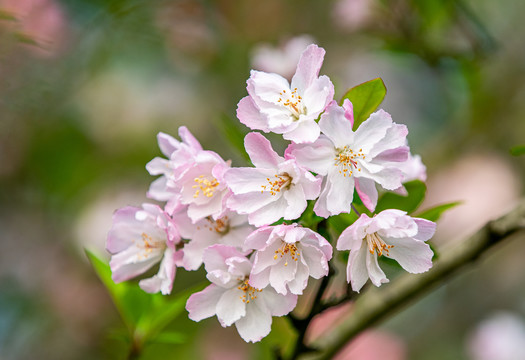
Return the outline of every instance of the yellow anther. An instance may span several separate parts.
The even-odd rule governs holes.
[[[193,197],[196,198],[202,193],[205,197],[211,198],[214,194],[215,189],[219,186],[219,182],[214,178],[211,180],[204,178],[204,175],[200,175],[200,176],[195,178],[194,180],[197,184],[191,187],[197,189]]]
[[[379,256],[382,256],[384,251],[387,256],[389,255],[389,249],[393,248],[395,246],[393,245],[387,245],[384,241],[377,233],[372,233],[374,234],[367,234],[364,240],[368,241],[367,242],[368,248],[370,253],[372,254],[376,251]]]

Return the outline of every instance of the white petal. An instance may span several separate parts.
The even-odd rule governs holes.
[[[347,267],[347,282],[351,283],[352,290],[359,292],[363,285],[365,284],[369,277],[367,268],[366,263],[367,254],[367,250],[366,246],[361,246],[360,248],[351,251],[349,257],[349,261]]]
[[[421,241],[410,238],[387,238],[389,239],[384,239],[387,244],[395,246],[390,248],[388,254],[382,253],[386,256],[395,260],[407,271],[411,273],[421,273],[429,270],[432,266],[432,259],[433,253],[428,244]]]
[[[229,326],[241,318],[246,315],[246,304],[243,300],[243,297],[246,293],[236,287],[233,288],[225,291],[219,300],[216,307],[217,317],[223,327]]]
[[[349,120],[345,116],[345,111],[341,106],[340,108],[334,100],[328,106],[325,112],[320,118],[319,125],[323,134],[324,134],[332,141],[336,148],[341,148],[356,141],[354,133],[352,130],[352,125]]]
[[[389,281],[386,276],[382,270],[379,266],[377,258],[377,254],[375,252],[372,254],[368,251],[366,251],[366,265],[370,279],[373,284],[378,287],[383,283],[388,283]],[[364,245],[363,248],[367,248]]]
[[[269,311],[265,307],[264,302],[255,300],[257,301],[251,301],[246,307],[246,315],[235,323],[237,329],[241,338],[247,342],[258,342],[264,337],[268,335],[271,330],[272,317]]]
[[[206,318],[210,317],[216,314],[216,306],[220,298],[225,291],[224,289],[213,284],[211,284],[203,290],[199,292],[192,294],[189,298],[186,305],[186,309],[189,313],[188,317],[194,321],[199,321]]]

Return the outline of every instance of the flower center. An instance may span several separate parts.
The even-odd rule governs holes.
[[[197,184],[193,185],[192,188],[196,189],[195,193],[192,197],[196,198],[202,193],[205,197],[211,198],[214,194],[215,189],[219,186],[219,182],[214,178],[212,178],[212,180],[208,180],[210,179],[204,177],[204,175],[200,175],[200,176],[194,179],[194,180]]]
[[[292,179],[289,175],[288,173],[283,173],[285,174],[275,175],[275,180],[272,181],[271,178],[267,178],[268,184],[269,185],[261,185],[262,188],[261,193],[265,191],[269,191],[271,195],[275,195],[281,191],[281,189],[288,189],[291,184]]]
[[[161,249],[161,250],[165,248],[165,241],[159,241],[155,240],[150,236],[147,234],[143,232],[141,235],[141,239],[142,241],[137,244],[138,247],[143,249],[138,256],[140,258],[147,258],[152,251],[154,250]]]
[[[281,247],[275,251],[274,259],[276,260],[280,257],[281,259],[285,254],[289,254],[294,261],[298,261],[298,257],[300,256],[300,251],[299,253],[298,249],[295,244],[290,244],[283,241],[283,243]],[[288,262],[286,261],[284,265],[287,266]]]
[[[335,157],[335,161],[334,165],[339,168],[339,173],[344,175],[344,177],[352,175],[355,170],[361,171],[361,168],[358,166],[357,159],[365,160],[365,156],[361,148],[359,151],[354,151],[346,144],[338,153]]]
[[[208,229],[210,231],[214,231],[222,235],[227,234],[230,228],[229,219],[228,215],[223,217],[219,219],[215,220],[214,221],[211,217],[207,217],[206,220],[210,223],[203,226]],[[198,230],[201,227],[197,227]]]
[[[290,111],[295,120],[298,120],[301,114],[305,114],[306,110],[302,102],[302,97],[297,94],[297,87],[292,92],[285,90],[279,93],[280,96],[277,102],[282,104],[286,108]]]
[[[376,251],[379,256],[383,256],[383,250],[388,257],[389,254],[389,249],[394,247],[394,245],[387,245],[381,237],[376,234],[378,233],[375,233],[371,234],[366,234],[366,239],[370,253],[372,254]]]
[[[250,280],[246,279],[242,281],[242,282],[238,287],[238,289],[243,291],[245,293],[239,298],[245,303],[249,303],[251,299],[252,300],[256,299],[257,297],[257,292],[261,292],[263,290],[261,289],[256,289],[249,285],[249,281]]]

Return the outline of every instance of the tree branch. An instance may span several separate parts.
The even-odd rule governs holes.
[[[476,260],[494,245],[515,234],[525,236],[525,200],[522,200],[516,209],[496,220],[489,222],[471,237],[450,249],[444,249],[431,270],[423,274],[404,274],[391,283],[384,285],[380,288],[372,288],[356,299],[352,312],[345,321],[314,341],[310,346],[319,350],[316,355],[307,357],[310,359],[332,359],[335,354],[356,335],[373,325],[378,323],[394,313],[402,307],[422,294],[433,286],[443,282],[449,276]]]

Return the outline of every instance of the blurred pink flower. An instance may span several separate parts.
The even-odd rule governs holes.
[[[67,27],[65,14],[59,3],[53,0],[0,0],[0,11],[5,13],[15,18],[17,20],[9,22],[3,21],[2,25],[10,24],[7,26],[11,31],[15,32],[28,42],[35,42],[35,44],[27,48],[35,54],[41,56],[53,56],[60,52],[63,48],[67,39]]]
[[[288,79],[292,77],[295,71],[301,55],[306,47],[314,42],[313,38],[308,35],[300,35],[287,40],[277,47],[272,46],[268,44],[259,44],[253,49],[251,61],[253,69],[270,73],[276,73]]]
[[[481,322],[470,336],[467,343],[468,351],[471,360],[525,360],[525,323],[522,318],[511,313],[502,312],[494,314],[489,318]]]
[[[371,19],[373,11],[373,4],[374,0],[338,0],[334,5],[332,13],[332,16],[336,25],[340,28],[345,30],[352,31],[358,30],[368,24]]]

